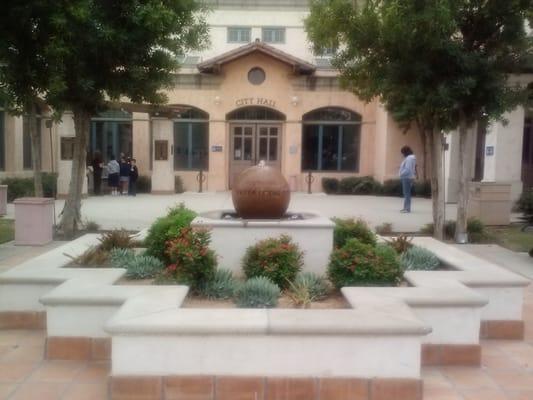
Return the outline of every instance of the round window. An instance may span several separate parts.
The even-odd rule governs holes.
[[[254,85],[259,85],[263,83],[265,81],[266,77],[264,70],[258,67],[255,67],[250,70],[248,74],[248,81]]]

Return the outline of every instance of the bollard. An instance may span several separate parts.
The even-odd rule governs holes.
[[[308,174],[305,179],[306,182],[308,186],[308,194],[312,194],[312,184],[315,180],[315,177],[312,176],[312,172],[308,172]]]
[[[200,170],[196,178],[199,184],[199,191],[197,192],[202,193],[203,191],[203,184],[205,181],[206,180],[206,176],[204,174],[203,170]]]

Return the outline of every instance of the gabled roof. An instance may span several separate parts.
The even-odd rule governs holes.
[[[291,66],[295,73],[304,74],[311,74],[315,72],[316,68],[314,65],[258,40],[255,41],[205,61],[197,65],[200,72],[209,73],[217,73],[222,65],[255,52],[259,52],[276,59]]]

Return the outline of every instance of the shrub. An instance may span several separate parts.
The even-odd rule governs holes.
[[[376,226],[375,229],[376,232],[381,235],[388,235],[392,233],[393,229],[393,225],[394,224],[386,222]]]
[[[342,247],[350,239],[356,238],[363,243],[375,246],[377,241],[376,236],[367,225],[366,222],[360,219],[356,220],[352,218],[347,219],[334,219],[335,224],[334,233],[334,243],[335,247]]]
[[[239,308],[271,308],[276,306],[281,293],[280,288],[268,278],[263,276],[251,278],[238,288],[235,295],[235,302]]]
[[[349,177],[341,179],[339,186],[339,192],[342,194],[356,194],[360,195],[365,194],[373,194],[381,192],[381,185],[370,176],[364,177]]]
[[[135,254],[133,250],[128,248],[113,248],[109,253],[109,259],[113,267],[120,268],[125,268],[129,261],[133,258],[135,258]]]
[[[423,181],[415,181],[413,187],[413,189],[414,195],[418,197],[431,198],[432,195],[431,190],[431,183],[428,179]]]
[[[86,220],[83,224],[84,227],[87,232],[96,232],[100,229],[100,225],[94,221],[88,220]]]
[[[382,245],[378,245],[374,247],[368,244],[362,243],[356,239],[350,239],[342,248],[334,250],[331,255],[328,267],[328,277],[335,287],[340,288],[345,286],[370,285],[397,285],[403,276],[403,271],[400,265],[396,252],[390,246]]]
[[[217,269],[214,274],[214,277],[209,281],[201,283],[199,287],[198,292],[200,295],[209,299],[228,299],[232,298],[238,286],[238,282],[234,277],[231,271],[226,269]]]
[[[134,256],[127,260],[125,265],[126,271],[126,277],[133,279],[146,279],[155,277],[159,273],[163,270],[164,266],[162,262],[158,259],[154,257],[150,256],[144,256]]]
[[[434,253],[426,249],[417,246],[413,246],[402,254],[400,258],[400,263],[405,270],[434,270],[438,268],[440,264],[439,260]]]
[[[528,253],[530,257],[533,257],[533,248],[531,248]]]
[[[308,272],[304,272],[298,274],[294,282],[291,282],[289,295],[295,304],[300,306],[307,307],[311,302],[321,300],[327,296],[331,289],[327,280],[323,277],[314,273]]]
[[[270,238],[260,241],[255,245],[248,248],[243,259],[243,269],[246,277],[250,278],[262,276],[267,277],[280,287],[283,288],[287,287],[289,283],[293,281],[303,265],[303,254],[289,236],[283,235],[278,238]]]
[[[178,237],[170,240],[167,244],[166,253],[171,263],[166,269],[166,273],[174,277],[176,282],[190,286],[193,291],[198,291],[202,284],[210,281],[214,278],[217,264],[215,253],[208,248],[210,240],[210,235],[208,231],[198,230],[194,230],[190,227],[186,227],[181,229]]]
[[[403,196],[401,180],[399,179],[389,179],[391,180],[386,180],[383,184],[382,190],[382,194],[386,196],[394,196],[401,197]]]
[[[25,197],[33,197],[35,193],[34,190],[34,182],[33,178],[9,177],[11,178],[5,178],[0,181],[2,185],[8,185],[8,194],[7,192],[8,202],[11,202],[18,198]],[[54,197],[57,192],[57,173],[52,173],[42,172],[43,194],[46,197]]]
[[[522,219],[529,225],[533,225],[533,189],[524,190],[521,195],[516,205],[517,210],[523,214]]]
[[[133,241],[131,237],[130,233],[123,229],[118,230],[113,230],[109,232],[104,233],[98,240],[100,242],[99,247],[104,251],[110,251],[114,248],[129,248],[133,247]]]
[[[489,239],[490,237],[487,231],[483,222],[476,218],[470,218],[467,222],[467,231],[470,243],[476,243],[483,242]],[[445,221],[444,230],[445,239],[449,240],[453,240],[455,236],[456,222],[452,220]],[[430,235],[433,235],[434,231],[434,224],[430,223],[423,226],[419,232]]]
[[[400,234],[400,235],[388,241],[387,240],[387,244],[395,250],[397,254],[402,254],[412,247],[413,245],[411,244],[412,238],[404,234]]]
[[[82,254],[76,257],[72,257],[67,254],[68,257],[70,257],[75,265],[80,266],[101,267],[107,265],[109,257],[109,253],[98,246],[92,246]]]
[[[339,189],[339,180],[335,178],[328,178],[324,177],[326,178],[322,178],[322,187],[325,193],[330,194],[334,194],[338,193]]]
[[[184,189],[183,182],[180,176],[175,176],[174,182],[175,184],[175,193],[179,194],[184,192]]]
[[[166,250],[166,242],[179,236],[181,229],[189,227],[192,220],[196,217],[196,213],[188,209],[182,204],[169,210],[167,216],[157,219],[155,223],[150,228],[147,236],[145,240],[145,244],[147,248],[147,254],[158,258],[168,265],[170,261],[165,252]]]
[[[151,193],[151,177],[149,176],[139,176],[137,182],[137,192],[140,193]]]

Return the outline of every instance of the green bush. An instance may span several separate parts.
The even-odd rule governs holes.
[[[431,188],[431,183],[428,179],[424,181],[415,181],[413,187],[413,192],[415,196],[419,197],[430,198],[432,197]]]
[[[311,302],[314,301],[322,300],[327,297],[327,296],[331,290],[331,288],[326,278],[317,274],[310,272],[302,272],[297,275],[294,281],[291,286],[291,291],[299,293],[305,293],[305,297],[307,297]]]
[[[327,194],[337,194],[339,190],[339,180],[335,178],[330,178],[324,177],[326,178],[322,178],[322,185],[323,191]]]
[[[191,222],[196,216],[195,212],[186,208],[182,203],[180,205],[169,210],[167,216],[157,219],[155,223],[150,228],[147,236],[145,240],[145,244],[147,248],[147,254],[158,258],[167,264],[170,262],[169,258],[165,252],[166,248],[166,242],[179,236],[182,228],[189,227]]]
[[[137,182],[137,192],[140,193],[151,193],[151,177],[149,176],[139,176]]]
[[[421,247],[413,246],[403,253],[400,257],[400,263],[402,267],[406,270],[427,270],[429,271],[437,269],[440,265],[440,262],[436,255],[430,251]]]
[[[33,178],[27,178],[9,177],[7,178],[3,178],[0,182],[3,185],[8,185],[8,194],[7,192],[8,202],[11,202],[18,198],[25,197],[34,197],[34,183]],[[42,172],[43,194],[46,197],[54,197],[57,192],[57,173],[50,173]]]
[[[397,285],[400,281],[403,275],[403,271],[400,265],[396,252],[391,247],[384,245],[370,246],[372,245],[362,243],[356,239],[350,239],[342,248],[334,250],[331,255],[328,267],[328,277],[335,287],[340,288],[347,286],[387,285]]]
[[[171,264],[166,268],[165,273],[171,277],[178,283],[190,286],[193,292],[197,292],[201,286],[210,281],[214,278],[217,265],[215,253],[209,249],[210,235],[208,231],[198,230],[194,230],[189,227],[181,228],[179,235],[175,238],[167,241],[166,252]]]
[[[158,259],[154,257],[150,256],[144,256],[135,256],[127,260],[125,267],[126,269],[126,277],[132,279],[146,279],[155,277],[159,273],[163,270],[164,266],[162,262]]]
[[[238,285],[237,281],[230,270],[222,269],[217,269],[212,279],[199,285],[198,292],[200,295],[209,299],[229,299],[233,297]]]
[[[339,186],[339,192],[342,194],[348,194],[363,195],[376,194],[381,192],[381,185],[370,176],[363,177],[349,177],[341,179]]]
[[[115,248],[110,251],[109,256],[109,260],[114,268],[126,268],[126,266],[131,260],[131,259],[135,258],[135,253],[132,249],[128,248]]]
[[[346,219],[338,219],[334,219],[335,224],[334,233],[334,243],[335,247],[342,247],[350,239],[356,238],[363,243],[375,246],[377,242],[376,236],[369,227],[366,222],[360,219],[356,220],[352,218]]]
[[[386,222],[381,224],[380,224],[375,227],[375,231],[380,235],[388,235],[392,233],[393,231],[393,224],[391,223]]]
[[[251,278],[238,288],[235,295],[235,302],[239,308],[271,308],[276,306],[281,293],[280,288],[268,278],[263,276]]]
[[[100,225],[97,222],[89,220],[86,220],[83,224],[84,229],[88,232],[96,232],[100,229]]]
[[[393,196],[402,197],[403,195],[401,180],[399,179],[389,179],[391,180],[386,180],[383,184],[382,190],[382,194],[386,196]]]
[[[467,222],[467,231],[470,243],[480,243],[488,240],[490,237],[483,222],[476,218],[470,218]],[[456,222],[452,220],[445,221],[444,230],[445,239],[449,240],[453,240],[455,236]],[[433,235],[434,231],[434,224],[430,223],[423,226],[420,231],[421,233],[429,235]]]
[[[533,248],[531,248],[528,253],[530,257],[533,257]]]
[[[270,279],[281,288],[285,288],[293,281],[303,265],[303,254],[295,243],[294,244],[288,235],[283,235],[278,238],[270,238],[260,241],[247,249],[242,263],[245,276],[248,278],[263,276]]]

